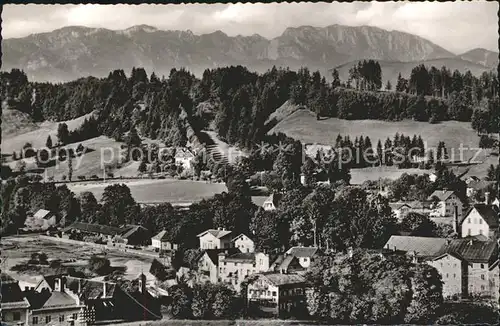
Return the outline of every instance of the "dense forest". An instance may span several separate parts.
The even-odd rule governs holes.
[[[94,111],[97,115],[95,120],[87,124],[88,130],[80,132],[78,139],[94,137],[97,132],[121,140],[128,131],[135,127],[141,135],[162,140],[171,145],[184,145],[187,140],[187,129],[192,128],[196,132],[206,128],[214,128],[222,139],[245,148],[249,148],[265,139],[269,126],[266,121],[272,113],[287,100],[310,109],[319,115],[347,119],[372,119],[391,120],[412,119],[431,123],[448,120],[469,121],[480,134],[498,132],[500,121],[500,104],[498,96],[498,77],[493,73],[484,73],[478,77],[456,71],[452,73],[444,67],[440,70],[433,67],[429,69],[422,65],[415,67],[407,79],[400,77],[394,91],[381,91],[380,65],[373,61],[362,61],[351,72],[351,78],[344,83],[338,77],[338,72],[334,70],[332,74],[333,81],[329,82],[318,72],[311,72],[305,67],[296,72],[285,69],[274,68],[263,74],[252,73],[242,66],[219,68],[205,71],[201,80],[184,69],[172,69],[168,77],[159,78],[154,73],[148,76],[143,68],[134,68],[128,78],[123,70],[112,71],[107,78],[83,78],[67,83],[57,84],[29,82],[24,72],[16,69],[0,74],[0,93],[10,107],[29,114],[35,121],[52,120],[58,121],[72,119]]]

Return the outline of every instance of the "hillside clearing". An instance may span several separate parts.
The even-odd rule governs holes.
[[[114,183],[126,184],[130,189],[132,195],[137,202],[142,203],[157,203],[168,202],[174,204],[183,204],[201,201],[202,199],[209,198],[218,193],[227,192],[226,184],[220,183],[207,183],[204,181],[180,180],[174,179],[146,179],[144,180],[115,180],[103,182],[67,183],[68,188],[77,195],[85,191],[89,191],[93,193],[98,200],[101,200],[105,187]]]
[[[70,132],[80,127],[85,120],[94,114],[93,112],[71,120],[57,122],[47,121],[37,124],[33,123],[33,125],[29,124],[23,128],[20,129],[14,133],[13,132],[7,133],[8,131],[12,129],[11,124],[15,123],[11,117],[16,116],[19,114],[10,112],[6,115],[2,114],[2,126],[6,125],[10,126],[5,133],[2,127],[2,151],[4,153],[12,153],[12,151],[20,152],[25,143],[31,143],[33,147],[37,148],[40,147],[44,147],[48,136],[52,137],[53,144],[57,143],[57,128],[60,123],[66,123]],[[8,120],[3,120],[5,116]],[[26,125],[26,121],[21,123]],[[12,111],[11,109],[6,112]]]

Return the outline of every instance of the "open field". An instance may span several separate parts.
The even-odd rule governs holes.
[[[325,325],[329,325],[314,321],[301,321],[289,320],[269,319],[247,320],[243,319],[231,320],[182,320],[164,319],[157,321],[144,321],[120,324],[123,326],[164,326],[168,325],[177,326],[259,326],[263,325],[270,326],[302,326]]]
[[[102,182],[68,183],[67,187],[77,195],[85,191],[91,191],[100,201],[105,187],[113,183],[124,183],[130,188],[132,195],[137,202],[144,203],[152,203],[169,202],[173,204],[190,203],[199,201],[202,199],[211,197],[215,194],[227,191],[225,184],[221,183],[207,183],[203,181],[181,180],[173,179],[147,179],[143,180],[117,180]]]
[[[40,238],[36,235],[21,235],[19,236],[11,236],[2,238],[1,248],[2,264],[2,271],[23,282],[31,284],[36,283],[40,280],[40,276],[27,273],[22,273],[11,270],[15,265],[26,262],[30,257],[32,253],[39,252],[43,252],[47,255],[49,260],[54,259],[74,260],[76,265],[81,264],[85,264],[92,254],[102,254],[103,250],[83,243],[80,245],[52,241]],[[106,250],[106,256],[110,261],[112,267],[119,267],[126,268],[124,277],[128,279],[134,279],[140,274],[141,270],[148,271],[152,262],[153,258],[112,250]]]
[[[448,154],[456,160],[462,160],[466,161],[476,156],[474,159],[478,164],[468,166],[469,174],[484,177],[489,164],[498,164],[498,156],[490,155],[492,150],[478,150],[479,137],[468,122],[447,121],[437,124],[408,120],[393,122],[378,120],[347,120],[332,118],[317,120],[316,115],[306,109],[301,109],[294,112],[285,118],[269,131],[269,134],[281,132],[306,144],[318,144],[330,146],[334,145],[338,134],[343,136],[349,135],[353,141],[355,137],[362,135],[370,137],[372,143],[375,147],[379,139],[384,143],[387,137],[393,139],[396,133],[412,137],[416,134],[421,136],[427,148],[436,148],[439,141],[444,141],[448,150]],[[352,170],[353,183],[366,178],[378,179],[380,171],[370,168],[363,171]],[[370,170],[374,170],[373,177],[365,174],[370,174]],[[462,156],[460,153],[461,145],[464,149]],[[405,173],[404,169],[397,172]],[[357,174],[362,174],[358,178]]]
[[[2,130],[2,153],[12,153],[12,151],[20,151],[25,143],[30,142],[34,148],[45,147],[45,143],[48,136],[51,136],[54,145],[57,141],[57,130],[59,123],[67,123],[69,132],[78,128],[79,128],[86,119],[94,114],[94,113],[87,114],[72,120],[56,122],[48,121],[40,123],[31,123],[25,119],[18,121],[13,118],[20,115],[19,111],[15,111],[5,115],[2,112],[2,119],[6,118],[8,119],[2,121],[2,125],[9,125],[5,132],[3,127]],[[12,130],[12,125],[17,126],[16,130]]]

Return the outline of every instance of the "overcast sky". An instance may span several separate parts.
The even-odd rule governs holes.
[[[172,5],[39,5],[4,5],[2,16],[2,34],[4,38],[21,37],[40,32],[45,32],[66,26],[75,25],[113,29],[124,29],[134,25],[147,24],[161,29],[190,30],[197,34],[209,33],[219,29],[229,35],[250,35],[256,33],[268,38],[276,37],[282,33],[286,27],[295,27],[303,25],[322,27],[334,24],[375,26],[389,30],[398,30],[419,35],[457,54],[478,47],[498,51],[498,4],[494,2],[473,1],[469,2],[456,1],[443,3],[419,2],[317,3],[229,4],[208,5],[204,4]]]

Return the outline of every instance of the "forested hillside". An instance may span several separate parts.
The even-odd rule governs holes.
[[[187,128],[192,127],[196,132],[213,127],[221,138],[232,144],[248,148],[261,141],[274,122],[265,123],[269,116],[287,100],[316,112],[318,116],[338,117],[344,119],[375,119],[391,121],[405,119],[434,122],[448,120],[471,121],[476,131],[490,133],[499,131],[500,107],[498,96],[498,77],[492,73],[484,73],[479,78],[468,73],[450,72],[444,67],[440,70],[423,66],[415,67],[409,77],[400,77],[395,91],[381,91],[380,65],[373,61],[359,63],[351,73],[351,78],[345,83],[341,82],[337,72],[333,70],[333,83],[327,83],[325,77],[318,72],[311,73],[306,67],[297,72],[274,68],[263,74],[252,73],[242,66],[219,68],[205,71],[202,78],[198,79],[188,71],[172,69],[168,78],[158,78],[154,73],[148,76],[143,68],[134,68],[128,78],[123,70],[115,70],[105,78],[89,77],[66,83],[58,84],[29,82],[24,72],[15,69],[10,72],[1,73],[0,93],[5,100],[5,106],[28,114],[34,121],[53,120],[58,121],[72,119],[96,111],[96,119],[83,124],[78,135],[79,140],[104,135],[121,140],[128,131],[135,128],[144,136],[161,140],[170,145],[184,145],[187,140]]]

